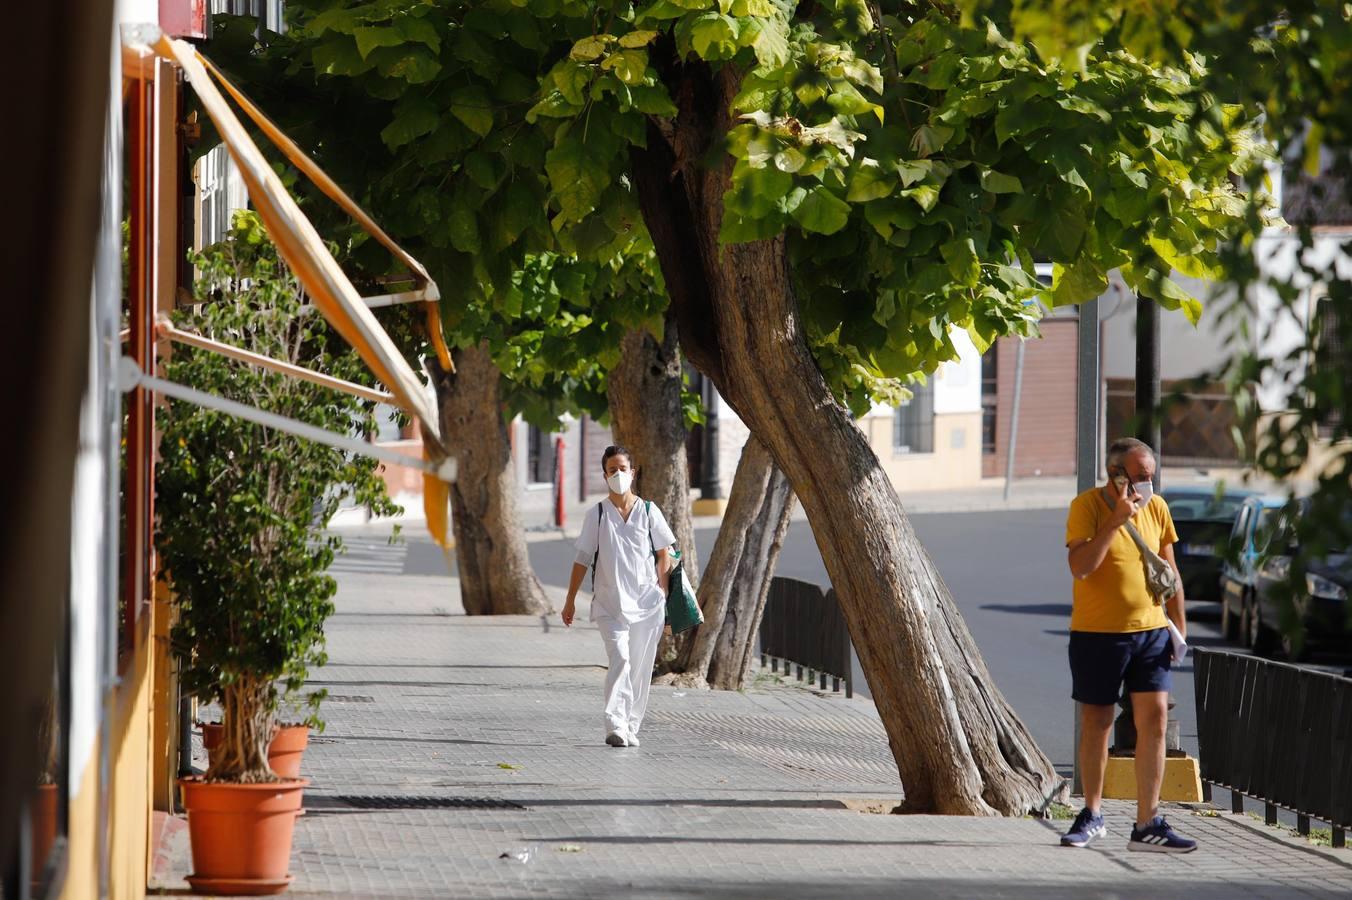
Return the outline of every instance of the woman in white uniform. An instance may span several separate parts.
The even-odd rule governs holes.
[[[665,621],[665,600],[669,574],[674,564],[669,551],[676,540],[660,510],[632,493],[633,471],[631,455],[624,447],[611,446],[603,453],[602,464],[610,496],[586,514],[561,620],[570,627],[575,617],[575,599],[589,568],[595,564],[592,620],[598,625],[610,662],[604,689],[606,743],[613,747],[639,746],[638,736],[646,709],[655,656]]]

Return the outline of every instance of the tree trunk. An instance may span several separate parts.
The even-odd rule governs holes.
[[[729,66],[715,73],[703,63],[682,63],[671,57],[665,76],[679,109],[671,144],[655,124],[650,125],[646,149],[633,148],[633,172],[643,215],[654,242],[680,327],[682,346],[689,358],[705,373],[782,468],[808,516],[882,720],[901,776],[905,811],[972,815],[1023,814],[1064,790],[1064,783],[995,685],[952,598],[911,527],[894,490],[865,436],[831,391],[813,357],[798,316],[784,238],[723,246],[718,239],[732,161],[708,164],[712,142],[734,124],[729,112],[740,75]]]
[[[697,629],[677,668],[684,674],[676,682],[732,690],[742,689],[778,553],[792,510],[792,494],[787,482],[760,441],[753,437],[746,442],[735,474],[718,537],[700,586],[699,601],[706,620]]]
[[[789,525],[794,503],[794,495],[785,474],[771,460],[762,502],[755,519],[746,533],[743,550],[731,588],[730,599],[705,677],[711,687],[726,690],[743,690],[755,653],[756,640],[783,539]],[[769,461],[769,453],[755,440],[759,454]]]
[[[223,731],[220,747],[211,754],[211,764],[205,776],[207,781],[245,784],[274,782],[281,779],[272,771],[268,758],[268,747],[272,738],[274,719],[271,709],[273,687],[270,680],[243,674],[223,690]]]
[[[660,508],[673,532],[682,555],[683,570],[696,586],[700,577],[693,525],[686,446],[687,431],[681,398],[683,379],[677,332],[672,312],[667,313],[661,342],[644,330],[629,331],[622,340],[620,362],[608,374],[607,398],[614,440],[634,453],[633,463],[638,470],[634,491]],[[657,654],[658,669],[666,669],[681,651],[688,637],[664,635]]]
[[[433,372],[447,454],[457,460],[457,478],[450,488],[453,532],[463,607],[468,615],[545,614],[553,610],[530,564],[525,538],[517,513],[518,486],[509,434],[500,399],[500,373],[485,345],[454,351],[455,373]]]

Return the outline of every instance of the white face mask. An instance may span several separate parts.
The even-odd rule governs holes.
[[[618,471],[607,477],[606,481],[610,489],[617,495],[624,495],[628,493],[632,483],[632,474],[627,471]]]
[[[1153,495],[1153,481],[1136,482],[1132,485],[1138,495],[1137,501],[1142,508],[1148,504]]]

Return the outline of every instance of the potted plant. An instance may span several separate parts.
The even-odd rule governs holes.
[[[325,663],[323,625],[332,611],[336,583],[325,573],[342,541],[323,529],[346,497],[384,516],[400,511],[387,496],[375,462],[186,402],[172,401],[161,419],[160,459],[157,466],[156,543],[178,614],[171,635],[183,688],[198,699],[218,703],[223,711],[220,739],[204,776],[180,780],[193,849],[193,888],[208,893],[274,893],[285,889],[293,825],[300,810],[304,779],[284,776],[268,759],[282,699],[304,697],[309,725],[320,726],[318,707],[323,692],[304,693],[308,668]],[[304,312],[301,285],[281,262],[255,214],[238,213],[228,239],[197,256],[196,307],[176,314],[179,327],[227,344],[354,381],[371,380],[360,360],[328,329],[320,316]],[[374,403],[238,362],[208,351],[177,345],[165,367],[168,379],[333,431],[371,433],[375,428]]]

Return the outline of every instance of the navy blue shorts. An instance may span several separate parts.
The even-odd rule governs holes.
[[[1106,706],[1117,703],[1124,682],[1128,693],[1167,692],[1171,685],[1172,648],[1168,628],[1160,628],[1135,633],[1101,633],[1072,631],[1070,637],[1069,658],[1073,687],[1073,699],[1086,704]]]

